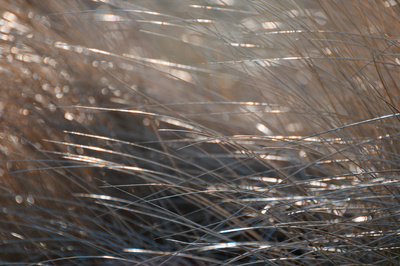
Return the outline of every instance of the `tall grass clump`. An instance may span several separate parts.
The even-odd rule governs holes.
[[[400,8],[397,0],[145,0],[0,0],[0,264],[31,265],[360,265],[399,265],[400,253],[400,154]]]

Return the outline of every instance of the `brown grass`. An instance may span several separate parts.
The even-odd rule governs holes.
[[[322,1],[216,1],[156,1],[117,0],[107,4],[97,1],[26,0],[14,1],[0,0],[0,198],[0,262],[25,264],[130,265],[355,265],[360,264],[395,265],[399,264],[399,125],[399,6],[396,1]]]

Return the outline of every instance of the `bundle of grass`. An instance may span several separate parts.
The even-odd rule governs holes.
[[[399,87],[399,6],[397,1],[359,1],[287,0],[283,1],[197,0],[193,1],[83,0],[78,1],[46,0],[0,1],[0,115],[1,205],[0,258],[3,263],[55,265],[342,265],[366,264],[395,265],[399,263],[400,232],[399,209]]]

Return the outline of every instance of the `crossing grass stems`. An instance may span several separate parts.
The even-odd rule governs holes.
[[[399,1],[273,0],[196,0],[192,1],[80,0],[22,0],[14,1],[0,0],[0,205],[0,259],[2,263],[24,265],[202,265],[355,265],[360,264],[397,265],[399,261],[400,230],[399,211],[399,98]]]

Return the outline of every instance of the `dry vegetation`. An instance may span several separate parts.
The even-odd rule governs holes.
[[[45,0],[0,0],[0,262],[27,265],[40,262],[44,265],[353,265],[361,264],[396,265],[400,263],[399,166],[400,36],[400,8],[397,0],[262,0],[258,1],[232,0],[145,0]]]

